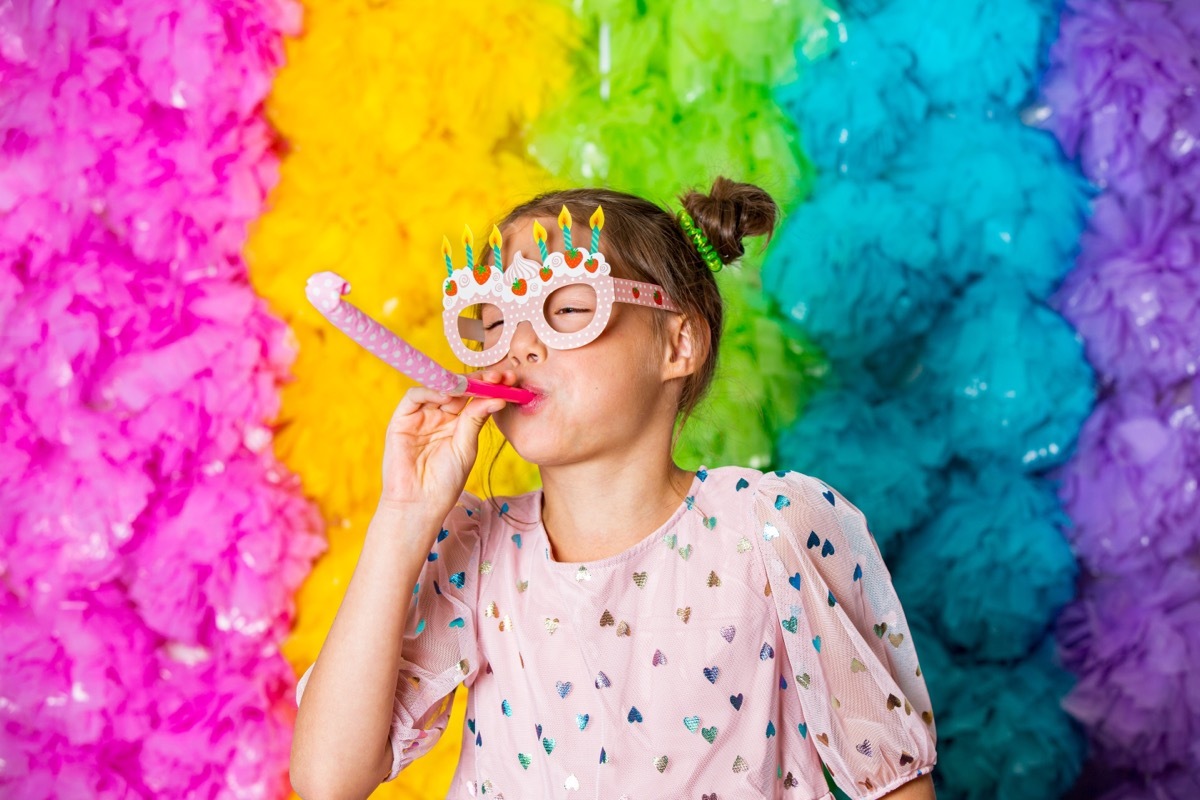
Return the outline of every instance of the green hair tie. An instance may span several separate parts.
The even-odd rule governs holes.
[[[719,272],[723,266],[722,259],[713,247],[705,234],[695,223],[692,217],[685,211],[680,211],[680,222],[684,231],[706,263],[713,272]]]

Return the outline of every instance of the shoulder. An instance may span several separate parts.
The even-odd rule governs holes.
[[[706,493],[718,503],[742,508],[747,514],[759,513],[765,506],[778,510],[791,509],[793,517],[797,512],[812,511],[822,513],[828,508],[843,507],[849,510],[858,511],[837,489],[818,477],[794,470],[763,471],[748,467],[727,466],[707,470],[703,480]]]

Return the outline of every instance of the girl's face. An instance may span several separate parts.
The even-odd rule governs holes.
[[[678,387],[666,384],[662,355],[657,348],[650,315],[670,312],[616,302],[605,330],[591,343],[571,350],[553,350],[542,342],[528,321],[519,323],[504,360],[483,370],[487,372],[512,372],[506,381],[536,391],[541,397],[524,407],[511,403],[494,416],[497,426],[524,460],[543,466],[573,463],[612,451],[623,452],[637,445],[639,437],[665,424],[668,438],[674,422]],[[551,323],[557,329],[586,321],[595,310],[586,290],[561,303],[558,291],[547,301],[545,314],[563,318]],[[533,219],[522,219],[504,230],[503,262],[507,263],[518,250],[536,261],[539,251],[532,233]],[[548,233],[547,247],[552,251],[563,248],[562,234],[553,217],[540,219]],[[590,230],[576,226],[572,231],[574,241],[585,242]]]

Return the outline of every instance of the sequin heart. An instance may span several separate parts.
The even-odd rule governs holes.
[[[631,633],[631,629],[628,623],[624,621],[618,623],[616,630],[616,634],[618,637],[625,636],[629,636]]]
[[[590,581],[591,577],[590,573],[586,566],[581,565],[577,570],[575,578],[577,582]]]
[[[704,793],[701,800],[719,800],[717,793]]]
[[[580,787],[580,783],[576,776],[572,772],[564,782],[564,788],[567,790],[578,791]]]
[[[730,701],[733,706],[736,710],[740,710],[743,703],[743,693],[738,693],[740,694],[730,696]]]
[[[601,627],[611,626],[615,625],[615,620],[610,611],[606,609],[602,614],[599,623]]]
[[[809,688],[811,679],[809,673],[803,673],[795,676],[797,683],[805,689]]]
[[[829,592],[827,600],[829,607],[834,607],[836,604],[836,599],[830,590]]]
[[[426,626],[426,622],[424,619],[420,619],[416,627],[415,633],[418,635],[424,631]]]
[[[920,716],[923,721],[928,725],[933,725],[933,714],[929,711],[923,711]]]
[[[559,623],[559,618],[545,618],[544,623],[547,630],[551,635],[558,629]]]
[[[664,755],[655,758],[654,763],[655,768],[661,773],[664,772],[668,764],[668,757]]]
[[[677,615],[685,624],[689,621],[691,613],[691,606],[683,608],[680,608],[676,610]]]
[[[888,711],[893,710],[898,707],[902,704],[899,698],[892,694],[889,694],[887,699],[886,704]]]
[[[693,551],[693,548],[691,544],[686,545],[688,546],[679,549],[678,553],[685,561],[689,559]]]
[[[600,671],[594,683],[597,689],[611,687],[611,682],[607,675],[602,671]]]
[[[665,665],[667,662],[665,655],[661,651],[656,649],[656,650],[652,658],[652,665],[655,666]]]
[[[873,625],[873,629],[878,638],[882,638],[886,632],[888,627],[886,622],[882,623]]]
[[[782,627],[792,633],[796,633],[798,629],[798,620],[796,616],[792,616],[781,621]]]
[[[902,751],[899,760],[899,764],[903,766],[913,762],[915,757],[906,752]]]
[[[556,745],[556,740],[551,738],[542,738],[542,744],[544,749],[547,754],[548,755],[552,753]]]
[[[765,738],[770,738],[776,735],[776,729],[772,721],[768,721],[765,733]]]
[[[786,496],[782,495],[777,495],[775,502],[775,507],[778,511],[791,505],[791,501]]]
[[[522,767],[527,770],[532,762],[531,756],[523,753],[518,753],[518,759]]]
[[[810,533],[806,543],[807,548],[810,549],[820,546],[821,540],[815,531],[810,531]]]
[[[873,751],[869,740],[865,739],[854,747],[856,750],[865,756],[871,757]]]
[[[747,538],[741,537],[737,545],[737,550],[741,555],[752,549],[752,544]]]
[[[710,744],[713,744],[718,734],[718,729],[715,725],[701,730],[701,734],[706,741]]]
[[[628,723],[639,723],[643,722],[643,717],[640,711],[634,705],[630,710],[627,716]]]
[[[464,619],[460,617],[457,617],[449,622],[449,627],[454,628],[460,628],[460,629],[465,627],[465,623]]]
[[[496,602],[492,600],[485,609],[484,615],[488,618],[499,618],[499,610]]]
[[[590,714],[577,714],[576,719],[579,730],[583,731],[589,723],[590,719]]]
[[[715,684],[719,675],[719,667],[715,666],[703,668],[703,673],[710,683]]]
[[[713,517],[705,517],[704,522],[705,527],[710,530],[714,529],[717,523],[717,519],[714,515]]]
[[[860,565],[856,563],[855,569],[853,573],[853,580],[856,581],[860,580],[862,577],[862,570]]]
[[[507,717],[512,717],[512,710],[510,702],[506,699],[503,699],[501,705],[502,713]]]
[[[693,716],[684,717],[683,721],[688,730],[692,733],[694,733],[698,730],[701,720],[699,716]]]
[[[826,491],[822,493],[822,494],[832,506],[835,504],[834,498],[834,494],[830,491]]]
[[[542,735],[543,728],[541,724],[535,724],[536,738],[540,739]]]
[[[735,626],[730,625],[722,628],[721,630],[721,634],[728,644],[732,642],[736,634],[736,630]]]
[[[760,649],[760,660],[764,661],[771,658],[774,658],[774,651],[772,646],[768,643],[764,643]]]
[[[808,728],[807,723],[798,723],[798,731],[803,738],[807,738]]]
[[[640,588],[644,588],[647,578],[647,572],[635,572],[632,577],[635,584]]]
[[[749,483],[743,478],[739,478],[735,485],[735,491],[739,491],[742,489],[749,487]]]
[[[556,690],[560,697],[561,698],[565,698],[572,691],[573,685],[571,682],[566,682],[558,681],[556,684]]]
[[[471,732],[474,733],[476,732],[476,724],[474,719],[468,717],[467,721],[467,725]]]
[[[765,541],[771,541],[779,537],[779,531],[772,523],[765,523],[764,525],[762,534]]]
[[[827,538],[822,546],[821,553],[822,557],[826,557],[835,554],[835,549],[831,542]]]
[[[512,627],[512,622],[510,617],[507,614],[499,623],[498,627],[500,631],[510,630]]]
[[[437,539],[437,542],[441,542],[449,536],[449,531],[446,529],[440,529]]]
[[[799,785],[797,780],[789,770],[786,776],[784,783],[785,789],[791,789],[796,787]]]
[[[669,549],[675,549],[677,542],[677,535],[672,533],[664,536],[662,541],[667,545]]]
[[[460,571],[451,575],[449,578],[449,582],[461,590],[464,587],[465,581],[465,572]]]
[[[821,638],[818,634],[818,636],[814,637],[812,641],[815,650],[819,653],[821,649]]]
[[[491,572],[492,568],[492,563],[489,561],[482,561],[479,566],[479,570],[480,574],[487,574]]]
[[[738,773],[747,772],[749,769],[749,765],[742,756],[738,755],[735,759],[732,769],[734,773]]]
[[[801,576],[798,572],[789,577],[789,583],[794,589],[799,590],[801,586]]]
[[[519,550],[522,546],[522,536],[519,532],[511,536],[511,540],[515,543]]]
[[[523,581],[518,581],[516,585],[518,592],[522,593],[526,591],[528,587],[528,579]]]
[[[708,577],[707,582],[708,587],[719,587],[721,583],[719,576],[714,572],[716,571],[711,571]]]
[[[898,648],[904,639],[904,635],[901,633],[897,634],[888,634],[889,641],[894,647]]]

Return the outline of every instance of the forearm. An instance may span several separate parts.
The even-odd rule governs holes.
[[[354,573],[303,693],[296,721],[291,756],[291,773],[294,786],[308,800],[329,797],[366,797],[387,775],[379,773],[382,749],[387,744],[406,619],[413,589],[429,550],[423,543],[432,542],[440,525],[423,514],[381,508],[371,520]]]

